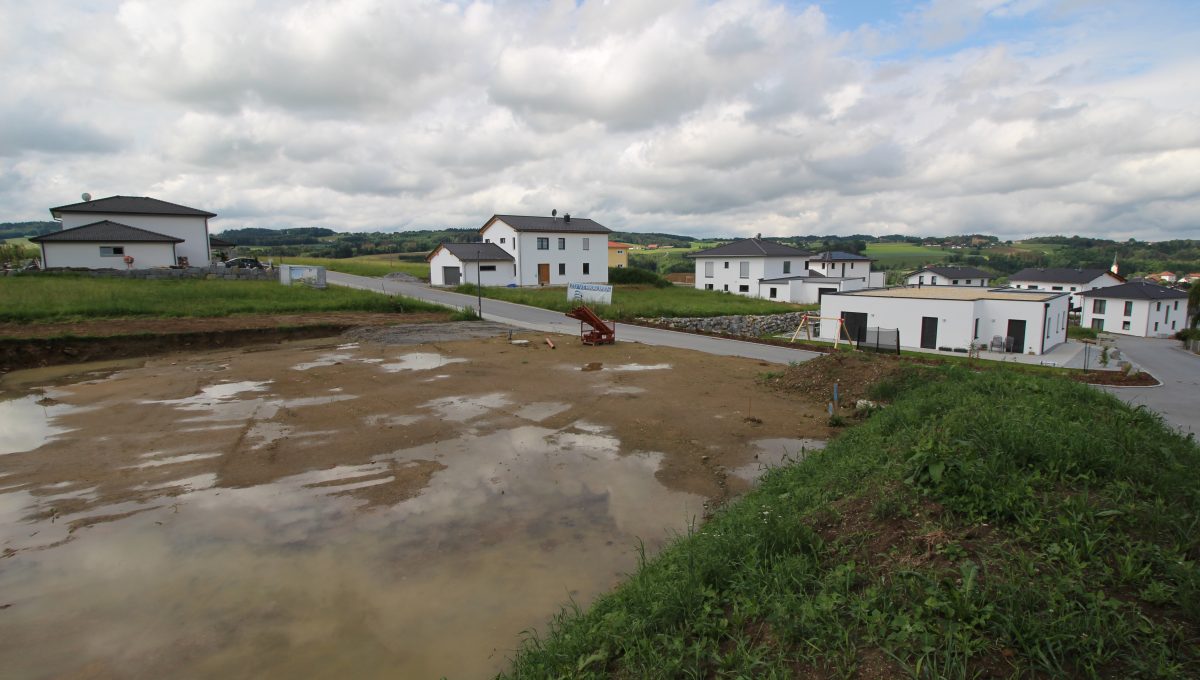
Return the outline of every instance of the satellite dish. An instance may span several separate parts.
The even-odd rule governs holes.
[[[557,213],[557,209],[552,209],[552,218],[556,217]]]
[[[81,197],[84,202],[88,202],[92,200],[92,197],[90,193],[86,192],[84,192],[81,196]]]

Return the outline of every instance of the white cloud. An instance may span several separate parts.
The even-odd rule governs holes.
[[[1168,4],[1151,13],[1133,5],[1014,0],[926,3],[898,21],[844,31],[830,26],[819,5],[797,8],[768,0],[503,3],[414,0],[181,0],[169,4],[132,0],[65,6],[0,0],[0,73],[7,90],[0,114],[0,220],[36,219],[81,193],[151,195],[219,212],[216,227],[307,225],[360,229],[479,226],[492,212],[547,213],[553,206],[619,228],[710,234],[941,233],[987,231],[1006,236],[1075,233],[1147,238],[1196,236],[1200,197],[1191,185],[1200,172],[1200,92],[1184,85],[1200,65],[1192,49],[1198,28],[1183,20],[1187,6]]]

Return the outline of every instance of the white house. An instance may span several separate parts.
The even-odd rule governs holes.
[[[1068,318],[1068,294],[1059,292],[1025,291],[958,286],[925,286],[863,290],[825,295],[821,302],[821,317],[843,318],[852,339],[862,339],[868,327],[898,329],[902,347],[932,349],[968,349],[973,343],[996,347],[1005,351],[1040,355],[1065,341]],[[838,333],[838,323],[821,321],[820,338],[834,340]]]
[[[481,242],[495,245],[499,251],[511,256],[506,278],[501,275],[500,260],[488,260],[483,266],[497,265],[493,285],[533,286],[538,285],[565,285],[569,283],[608,283],[608,236],[611,230],[589,219],[574,218],[566,214],[561,217],[546,217],[503,215],[493,215],[479,230]],[[451,244],[443,244],[428,257],[432,267],[434,257],[441,254],[438,266],[443,268],[437,279],[431,269],[431,282],[437,285],[450,285],[445,278],[445,267],[457,267],[466,275],[466,265],[454,252],[443,248]],[[464,276],[465,282],[472,282],[471,276]]]
[[[1026,268],[1009,277],[1009,285],[1013,288],[1024,290],[1037,290],[1064,291],[1072,294],[1069,301],[1072,311],[1079,311],[1079,299],[1074,293],[1125,283],[1125,279],[1110,270],[1098,269],[1046,268]]]
[[[62,223],[62,230],[30,240],[41,245],[43,267],[122,268],[146,268],[189,264],[195,266],[207,266],[210,260],[208,220],[216,214],[147,197],[112,196],[111,197],[51,208],[52,217]]]
[[[813,303],[826,293],[884,285],[884,272],[870,272],[870,258],[843,252],[809,253],[796,248],[756,237],[738,240],[689,255],[695,262],[695,288],[727,292],[746,296],[798,303]]]
[[[1144,337],[1164,337],[1172,335],[1178,330],[1186,327],[1188,294],[1182,291],[1142,281],[1137,281],[1115,286],[1080,292],[1083,303],[1081,325],[1102,331]]]
[[[455,286],[461,283],[477,283],[484,286],[505,286],[514,280],[517,275],[515,257],[494,243],[442,243],[426,258],[430,265],[430,278],[433,285]]]
[[[988,287],[993,276],[991,273],[972,267],[962,267],[935,265],[930,265],[913,272],[907,276],[906,283],[911,286],[941,285],[948,286],[969,286]]]

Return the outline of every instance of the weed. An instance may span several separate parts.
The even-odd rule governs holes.
[[[476,308],[469,306],[464,306],[453,313],[450,317],[452,321],[476,321],[481,319]]]

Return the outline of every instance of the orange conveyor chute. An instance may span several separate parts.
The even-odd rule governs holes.
[[[615,322],[611,327],[599,317],[587,306],[581,305],[566,313],[567,317],[576,319],[581,322],[581,339],[583,343],[588,345],[611,344],[615,343]],[[591,327],[590,331],[584,329],[585,324]]]

